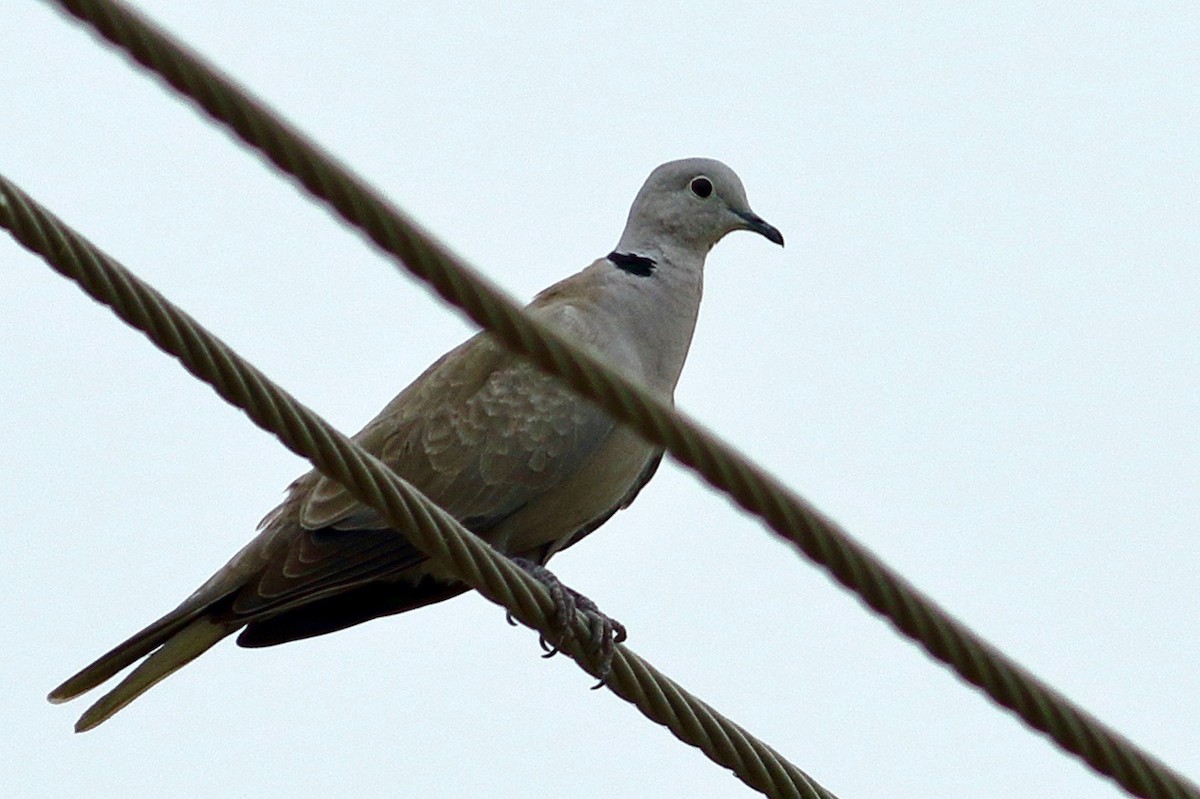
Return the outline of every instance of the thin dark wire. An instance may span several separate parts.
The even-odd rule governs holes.
[[[1199,788],[1052,689],[953,618],[783,484],[689,420],[522,315],[516,305],[380,197],[372,189],[213,68],[121,4],[110,0],[53,0],[152,71],[284,171],[436,291],[506,343],[660,445],[767,524],[939,660],[1064,749],[1135,795],[1150,798],[1200,797]]]
[[[113,309],[121,319],[143,332],[163,351],[175,357],[191,374],[212,386],[224,399],[245,411],[252,421],[343,486],[358,500],[376,509],[393,529],[403,530],[412,543],[492,601],[505,606],[517,619],[549,636],[553,634],[554,606],[545,588],[469,531],[385,466],[275,384],[181,310],[0,176],[0,221],[22,245],[43,257],[55,270],[78,283],[89,295]],[[837,799],[829,792],[765,744],[681,688],[626,647],[618,645],[606,684],[619,696],[636,705],[649,719],[667,727],[678,739],[702,750],[711,760],[731,770],[747,785],[769,796],[790,799]],[[575,618],[574,638],[564,643],[563,650],[595,677],[594,655],[578,642],[588,640],[589,627],[582,617]]]

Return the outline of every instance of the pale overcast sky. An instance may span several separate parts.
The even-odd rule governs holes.
[[[1094,713],[1192,778],[1200,779],[1200,345],[1200,7],[1193,3],[989,4],[575,4],[159,1],[135,4],[246,85],[520,299],[610,251],[645,175],[661,161],[698,154],[723,159],[741,174],[754,208],[788,236],[784,251],[752,235],[732,235],[711,254],[699,329],[677,396],[680,406],[779,475],[965,622]],[[281,648],[247,651],[227,640],[89,735],[70,732],[85,701],[54,708],[43,697],[59,681],[179,602],[242,545],[304,464],[6,236],[0,238],[0,499],[7,520],[0,541],[0,611],[8,652],[0,662],[0,794],[21,797],[112,796],[748,797],[750,789],[593,682],[567,659],[540,660],[535,636],[476,595]],[[8,0],[0,33],[0,171],[182,306],[312,407],[350,433],[471,328],[213,125],[44,3]],[[550,565],[629,628],[631,647],[846,799],[1123,795],[968,687],[688,472],[668,464],[633,507]]]

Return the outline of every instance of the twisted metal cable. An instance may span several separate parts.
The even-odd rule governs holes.
[[[321,472],[342,484],[358,500],[370,506],[437,563],[448,568],[490,600],[507,608],[516,619],[550,637],[553,631],[554,605],[546,588],[460,524],[384,465],[264,376],[201,325],[62,222],[0,175],[0,222],[24,246],[42,257],[59,273],[75,281],[93,298],[111,308],[122,320],[145,333],[157,347],[176,358],[194,376],[212,386],[221,397],[244,411],[256,425],[275,436],[290,450],[312,462]],[[607,685],[620,697],[636,705],[648,718],[669,728],[679,739],[702,750],[713,761],[732,770],[744,783],[768,796],[791,799],[836,799],[834,795],[762,742],[683,689],[623,645],[617,645]],[[597,674],[596,654],[580,643],[589,640],[590,628],[580,615],[573,620],[574,636],[563,643],[563,650],[593,676]]]
[[[281,169],[410,271],[508,345],[642,433],[767,524],[893,624],[899,631],[1059,746],[1134,795],[1154,799],[1200,798],[1200,788],[1114,731],[1031,674],[952,617],[782,483],[699,426],[520,313],[519,307],[346,169],[211,66],[115,0],[51,0],[152,71]]]

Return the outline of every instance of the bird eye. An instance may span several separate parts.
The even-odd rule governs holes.
[[[693,179],[690,184],[691,191],[697,196],[701,198],[706,198],[710,196],[713,190],[713,186],[710,180],[702,175]]]

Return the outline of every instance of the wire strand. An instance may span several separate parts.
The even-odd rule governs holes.
[[[1200,788],[1117,733],[1017,664],[938,606],[781,482],[691,421],[524,316],[517,305],[432,238],[359,179],[213,67],[115,0],[52,0],[156,74],[273,163],[410,271],[496,336],[658,444],[716,488],[723,491],[856,594],[900,631],[1000,705],[1133,795],[1155,799],[1200,798]]]
[[[93,298],[111,308],[122,320],[145,333],[157,347],[176,358],[192,375],[212,386],[222,398],[243,410],[257,426],[276,436],[288,449],[310,460],[321,472],[343,484],[355,498],[377,510],[390,527],[402,531],[416,546],[493,602],[504,606],[523,623],[550,637],[554,628],[554,605],[547,590],[385,466],[283,390],[185,313],[70,228],[0,175],[0,221],[24,247],[40,255],[59,273],[75,281]],[[648,718],[667,727],[679,739],[702,750],[713,761],[732,770],[744,783],[768,796],[792,799],[837,799],[832,794],[768,746],[690,694],[623,645],[617,645],[607,685],[622,698],[636,705]],[[563,651],[596,677],[595,655],[580,643],[589,640],[590,626],[578,615],[573,624],[575,635],[563,643]]]

